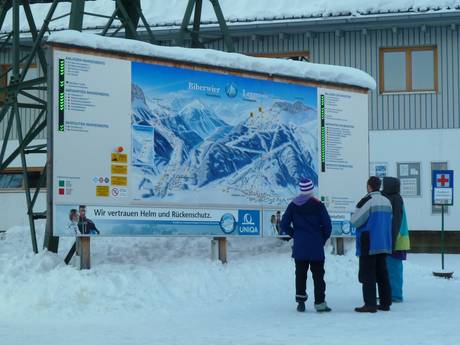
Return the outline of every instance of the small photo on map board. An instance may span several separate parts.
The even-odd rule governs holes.
[[[288,237],[290,236],[281,229],[281,220],[284,213],[286,207],[281,207],[276,208],[272,208],[264,209],[263,214],[263,237]]]
[[[420,162],[410,162],[406,163],[402,162],[397,162],[397,176],[400,180],[401,184],[401,195],[404,197],[414,197],[421,196],[421,184],[420,180],[421,164]]]

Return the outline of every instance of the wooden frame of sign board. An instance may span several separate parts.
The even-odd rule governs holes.
[[[291,77],[287,76],[257,72],[252,71],[187,62],[170,59],[131,54],[109,50],[104,50],[75,46],[71,44],[47,43],[48,53],[48,57],[51,61],[51,49],[72,53],[86,54],[94,56],[155,64],[166,66],[214,73],[229,74],[243,77],[289,83],[300,85],[315,87],[319,87],[364,94],[368,94],[369,89],[362,87],[330,82],[320,82],[312,79]],[[81,269],[89,269],[91,265],[90,262],[90,236],[81,236],[79,247],[81,251],[80,256],[80,265]],[[47,219],[52,220],[53,193],[52,177],[53,175],[52,164],[48,164],[48,170],[48,214]],[[227,262],[227,237],[213,237],[213,240],[218,242],[218,258],[223,263]],[[52,116],[49,116],[48,133],[48,161],[52,162]],[[48,92],[49,102],[48,100],[49,113],[52,114],[52,103],[53,92]],[[49,87],[53,87],[53,68],[49,68]],[[50,226],[52,227],[52,221],[50,221]]]
[[[309,51],[291,51],[293,52],[273,53],[251,53],[247,54],[248,56],[259,57],[270,58],[285,59],[289,59],[299,61],[310,61],[310,56]]]
[[[159,58],[113,51],[107,50],[102,50],[85,47],[79,47],[71,45],[59,44],[52,43],[47,45],[68,52],[87,54],[97,56],[133,61],[156,64],[173,67],[183,68],[214,73],[231,74],[239,76],[267,80],[298,84],[299,85],[318,87],[327,87],[338,90],[367,94],[370,91],[366,88],[344,84],[328,82],[321,82],[311,79],[290,77],[281,75],[264,73],[238,69],[186,62],[163,58]]]

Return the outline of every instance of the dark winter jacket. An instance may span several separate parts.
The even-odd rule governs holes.
[[[387,198],[388,198],[392,206],[392,216],[393,214],[392,223],[392,230],[393,248],[393,252],[395,246],[397,237],[400,231],[403,213],[403,200],[400,194],[400,181],[398,178],[390,177],[383,177],[383,187],[382,194]]]
[[[81,234],[87,235],[90,234],[97,234],[101,233],[99,231],[96,227],[93,221],[85,217],[86,218],[81,218],[80,216],[78,223],[78,228]]]
[[[320,261],[325,260],[324,250],[324,246],[327,240],[330,236],[332,227],[329,215],[323,203],[312,197],[299,196],[289,204],[281,220],[281,229],[286,233],[293,238],[294,242],[293,246],[292,257],[297,260]]]

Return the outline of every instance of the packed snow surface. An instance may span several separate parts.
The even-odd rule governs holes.
[[[48,42],[60,43],[89,48],[121,52],[145,56],[175,60],[181,62],[187,62],[263,73],[334,83],[346,84],[375,90],[376,82],[368,73],[354,68],[280,59],[253,57],[235,53],[229,53],[208,49],[196,49],[176,47],[159,46],[144,42],[119,38],[104,37],[99,35],[69,30],[60,32],[55,32],[50,35]]]
[[[362,304],[361,289],[357,279],[357,260],[350,251],[348,255],[339,257],[328,254],[326,260],[327,301],[334,311],[328,314],[318,314],[313,311],[311,276],[308,283],[309,300],[306,314],[296,313],[294,299],[294,265],[290,256],[290,243],[276,240],[248,239],[229,240],[229,263],[225,265],[209,260],[210,240],[205,238],[97,238],[92,240],[92,270],[78,271],[75,258],[68,267],[62,261],[71,244],[70,239],[61,239],[59,255],[43,252],[36,255],[31,253],[28,229],[23,227],[9,229],[5,239],[0,241],[0,332],[2,344],[15,345],[31,344],[38,345],[160,344],[189,345],[216,344],[260,345],[350,344],[357,345],[382,344],[429,345],[436,344],[451,345],[458,344],[459,299],[460,279],[447,280],[433,277],[431,271],[440,267],[440,255],[410,255],[405,265],[405,303],[392,305],[392,312],[379,312],[373,315],[354,313],[353,308]],[[446,266],[460,275],[460,256],[447,255]]]
[[[460,0],[378,0],[374,1],[362,0],[319,0],[315,1],[297,0],[267,0],[259,1],[237,0],[219,0],[225,19],[231,23],[237,22],[276,21],[291,19],[343,16],[359,17],[383,13],[392,13],[447,12],[460,10]],[[167,27],[180,25],[187,5],[188,0],[171,0],[167,1],[153,0],[142,0],[141,4],[144,14],[149,25]],[[86,1],[85,12],[109,16],[113,13],[115,4],[113,0]],[[39,28],[49,10],[50,4],[32,4],[31,6],[34,18]],[[92,16],[85,16],[83,27],[87,29],[104,27],[109,19]],[[216,17],[210,1],[203,1],[202,22],[216,24]],[[68,28],[69,18],[66,16],[50,23],[50,28],[54,30],[60,30]],[[71,2],[60,2],[56,9],[54,19],[70,12]],[[11,9],[6,18],[2,31],[11,31],[12,25]],[[23,10],[21,8],[21,30],[28,31],[27,21]]]

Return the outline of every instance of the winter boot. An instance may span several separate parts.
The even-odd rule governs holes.
[[[369,306],[365,305],[364,306],[355,308],[354,310],[357,312],[362,313],[376,313],[377,311],[377,307],[373,306]]]
[[[301,302],[303,301],[299,302],[298,301],[297,311],[300,312],[305,312],[305,302]]]
[[[377,308],[378,310],[385,311],[390,311],[390,306],[386,306],[382,305],[379,304]]]
[[[315,304],[315,310],[318,312],[330,312],[332,309],[328,307],[327,303],[325,302],[319,304]]]

